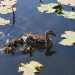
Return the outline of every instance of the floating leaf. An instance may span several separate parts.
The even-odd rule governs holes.
[[[75,6],[75,0],[56,0],[62,4],[66,5]]]
[[[53,13],[55,12],[55,9],[52,8],[58,4],[56,3],[51,3],[49,4],[39,4],[41,5],[37,7],[40,12]]]
[[[15,10],[16,12],[16,7],[13,7],[16,3],[18,1],[16,0],[3,0],[2,2],[1,0],[0,9],[0,13],[3,14],[12,13],[12,6],[13,8],[14,10],[15,8],[14,12]]]
[[[40,4],[40,6],[38,6],[38,10],[43,13],[43,12],[47,13],[51,13],[49,14],[54,13],[55,13],[59,16],[64,16],[64,18],[73,19],[75,19],[75,12],[73,11],[68,11],[62,10],[62,8],[61,4],[54,3],[51,3],[47,4]]]
[[[65,31],[65,34],[62,34],[61,37],[66,39],[63,39],[63,40],[59,42],[59,44],[64,45],[68,45],[69,46],[73,45],[74,42],[75,44],[75,32],[73,31]]]
[[[75,12],[71,11],[67,11],[63,10],[62,12],[63,12],[62,16],[64,16],[66,18],[71,19],[75,19]]]
[[[23,72],[23,75],[35,75],[36,72],[40,72],[42,66],[43,68],[43,65],[38,62],[34,61],[31,61],[31,62],[24,64],[25,63],[21,63],[19,68],[19,72]]]
[[[15,11],[16,11],[16,6],[15,7],[17,0],[2,0],[0,1],[0,14],[8,14],[8,13],[12,13],[13,14],[13,25],[15,23]],[[0,19],[0,20],[2,20],[0,21],[0,25],[5,25],[5,24],[8,24],[10,21],[9,20]],[[2,22],[1,21],[2,21]]]
[[[5,20],[4,18],[0,18],[0,25],[2,25],[2,26],[10,23],[10,20]]]
[[[17,0],[5,0],[0,2],[2,3],[0,4],[8,6],[12,6],[16,4]]]
[[[13,7],[9,6],[4,6],[0,7],[0,12],[1,14],[5,14],[12,13],[12,9],[11,8]],[[15,6],[14,8],[13,8],[15,12],[16,10]]]

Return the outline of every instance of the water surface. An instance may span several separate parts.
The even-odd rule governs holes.
[[[18,0],[17,4],[16,17],[16,21],[14,25],[10,24],[12,25],[0,26],[0,31],[4,33],[5,35],[5,37],[1,39],[0,40],[0,44],[2,44],[7,40],[5,39],[19,38],[23,33],[24,32],[31,32],[35,34],[44,34],[45,31],[49,29],[53,30],[55,32],[60,35],[60,34],[64,33],[64,31],[72,30],[75,31],[75,20],[73,20],[65,19],[64,17],[60,17],[55,14],[51,14],[41,13],[37,10],[37,5],[38,7],[39,0]],[[44,65],[43,71],[38,74],[39,75],[75,75],[75,46],[70,46],[72,47],[65,46],[67,47],[59,45],[58,42],[62,39],[59,37],[54,37],[53,39],[54,45],[52,49],[54,51],[56,51],[56,54],[54,54],[51,56],[45,56],[45,53],[43,52],[39,52],[35,51],[35,52],[31,58],[29,55],[16,54],[12,56],[13,55],[2,55],[1,53],[0,58],[0,75],[23,75],[20,73],[18,73],[18,67],[21,62],[25,62],[33,60],[37,61]],[[54,0],[42,0],[46,3],[51,2],[57,2]],[[11,15],[7,15],[9,16],[5,16],[7,17],[11,16],[11,20],[12,20],[12,16]],[[10,34],[10,36],[7,35]]]

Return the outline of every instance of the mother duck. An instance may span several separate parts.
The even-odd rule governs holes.
[[[56,36],[56,35],[53,31],[47,30],[49,31],[46,31],[45,35],[34,35],[31,33],[25,33],[22,37],[27,45],[27,46],[31,46],[32,48],[45,49],[51,49],[53,45],[53,43],[51,39],[52,36]]]

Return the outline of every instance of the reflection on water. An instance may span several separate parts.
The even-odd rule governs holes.
[[[5,36],[3,32],[0,32],[0,39],[1,39]]]

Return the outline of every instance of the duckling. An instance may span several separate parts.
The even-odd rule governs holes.
[[[21,38],[19,39],[14,39],[10,41],[9,41],[5,44],[9,47],[13,46],[16,47],[19,45],[23,45],[24,44],[24,40]]]
[[[18,40],[14,40],[14,39],[10,41],[7,41],[6,44],[7,47],[12,47],[12,46],[16,47],[18,42],[16,41]]]
[[[15,48],[13,47],[5,47],[4,49],[4,53],[7,54],[14,54],[15,52]]]
[[[23,45],[25,43],[23,39],[24,38],[20,38],[18,41],[19,46],[20,45]]]
[[[34,48],[39,48],[37,49],[42,48],[40,49],[45,48],[51,48],[53,45],[53,43],[51,39],[52,36],[56,36],[56,35],[52,30],[51,32],[50,30],[46,32],[45,35],[31,35],[27,36],[27,39],[25,40],[27,45],[28,45]],[[26,35],[25,36],[26,38]],[[50,37],[50,38],[49,39],[49,37]]]
[[[25,47],[20,49],[21,53],[25,54],[32,53],[32,47],[30,45],[29,47]]]

